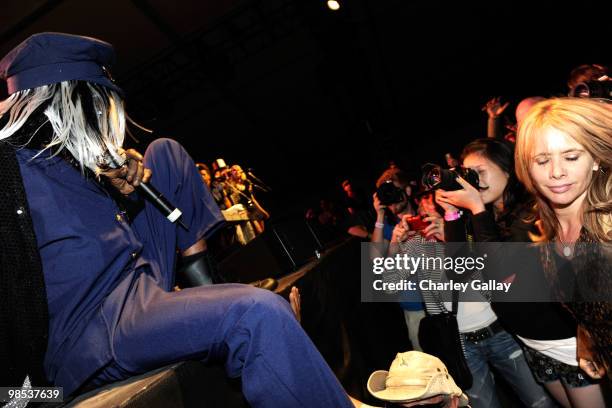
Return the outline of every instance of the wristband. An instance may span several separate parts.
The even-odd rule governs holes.
[[[376,222],[375,224],[375,228],[384,228],[384,223]]]
[[[447,221],[453,221],[457,220],[461,217],[462,213],[461,211],[457,211],[447,214],[444,215],[444,220]]]

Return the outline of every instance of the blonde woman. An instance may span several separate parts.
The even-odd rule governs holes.
[[[610,245],[612,238],[611,200],[612,180],[610,173],[612,165],[612,105],[602,100],[575,98],[554,98],[535,104],[519,128],[516,150],[516,171],[518,177],[535,197],[541,235],[534,239],[552,244],[543,247],[543,263],[546,274],[555,289],[567,300],[571,294],[582,302],[566,302],[565,306],[570,310],[579,324],[577,357],[580,367],[593,378],[601,378],[605,372],[612,378],[612,304],[609,300],[612,294],[612,279],[610,271]],[[588,268],[584,268],[584,259],[593,256],[586,253],[586,246],[575,243],[600,243],[595,262],[590,262]],[[587,281],[591,284],[567,288],[567,281],[578,283]],[[596,406],[597,395],[589,395],[594,398],[590,406]],[[588,286],[590,293],[583,291]],[[560,273],[569,270],[570,274]]]

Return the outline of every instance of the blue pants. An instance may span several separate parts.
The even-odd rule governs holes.
[[[521,348],[511,335],[504,331],[502,331],[487,339],[475,343],[465,340],[467,362],[473,377],[473,384],[471,388],[465,391],[468,396],[472,408],[500,408],[501,406],[496,395],[494,378],[490,368],[489,364],[509,383],[523,404],[528,407],[540,408],[547,407],[555,407],[556,405],[548,396],[545,390],[536,382],[532,373],[527,364]]]
[[[116,318],[111,337],[114,360],[91,380],[95,385],[116,381],[181,360],[200,360],[204,362],[224,362],[228,377],[242,377],[243,392],[251,407],[352,407],[349,399],[329,367],[294,317],[287,302],[271,292],[240,284],[226,284],[191,288],[176,292],[172,291],[176,249],[186,249],[199,239],[200,230],[210,229],[213,221],[203,221],[200,212],[206,213],[209,201],[198,196],[202,182],[192,160],[179,144],[167,139],[160,139],[151,144],[145,155],[145,166],[152,169],[153,177],[151,183],[184,212],[184,221],[190,228],[189,233],[167,221],[156,209],[149,205],[135,219],[132,226],[144,245],[143,256],[157,260],[158,268],[146,268],[134,278],[129,277],[119,285],[116,295],[105,307],[104,315]]]

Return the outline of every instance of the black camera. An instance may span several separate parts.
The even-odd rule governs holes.
[[[594,81],[589,81],[580,83],[575,86],[569,95],[573,97],[588,98],[593,98],[612,99],[612,80],[606,80],[600,81],[596,80]]]
[[[405,191],[403,189],[399,188],[394,185],[392,180],[388,180],[380,185],[376,190],[376,194],[381,204],[386,206],[397,203],[403,201],[406,197]]]
[[[438,165],[432,164],[424,165],[423,172],[422,183],[426,190],[442,189],[448,191],[453,191],[462,189],[462,187],[456,180],[457,176],[460,176],[477,189],[479,188],[479,177],[477,172],[472,169],[460,166],[449,169],[445,169]]]

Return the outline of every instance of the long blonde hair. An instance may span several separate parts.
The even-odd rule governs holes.
[[[590,239],[601,242],[612,242],[610,234],[612,230],[612,200],[610,194],[612,190],[612,105],[602,101],[590,99],[565,97],[548,99],[533,106],[519,127],[515,153],[515,167],[518,178],[536,198],[536,210],[541,222],[542,236],[538,239],[550,241],[557,236],[560,228],[558,220],[548,201],[535,187],[530,171],[533,161],[535,140],[545,129],[552,128],[567,133],[588,152],[599,165],[599,169],[595,171],[588,187],[583,206],[582,222],[585,232]]]

